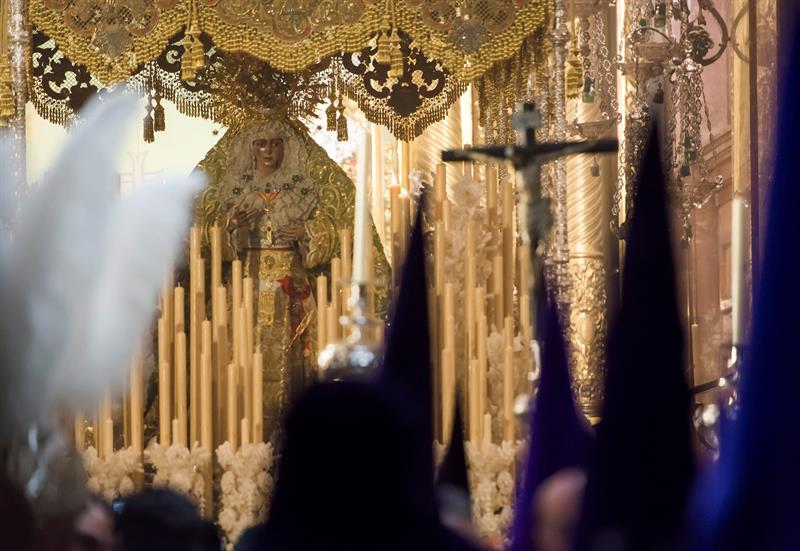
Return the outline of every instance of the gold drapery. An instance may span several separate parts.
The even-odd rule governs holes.
[[[32,0],[29,9],[30,22],[56,41],[74,63],[86,65],[92,74],[107,83],[125,80],[142,64],[157,58],[167,46],[170,38],[192,23],[210,36],[216,46],[226,51],[248,53],[283,71],[299,71],[321,59],[343,51],[358,51],[390,28],[401,28],[427,56],[437,59],[460,80],[470,80],[481,75],[495,63],[513,56],[526,38],[548,24],[551,0],[489,0],[467,17],[457,7],[456,2],[441,4],[453,9],[441,10],[428,0],[413,3],[402,0],[375,1],[347,0],[277,0],[122,0],[111,3],[104,0]]]

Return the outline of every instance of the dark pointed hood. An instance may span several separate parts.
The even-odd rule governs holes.
[[[531,538],[535,521],[533,507],[535,493],[543,481],[560,470],[571,467],[587,468],[593,439],[590,426],[576,408],[571,386],[566,347],[555,301],[546,301],[547,309],[544,327],[544,345],[540,380],[534,403],[530,425],[529,448],[522,486],[518,495],[511,535],[512,541],[511,551],[526,551],[534,548]]]
[[[444,507],[449,508],[461,515],[466,517],[467,521],[471,521],[471,497],[469,483],[467,461],[465,451],[463,422],[459,402],[456,401],[455,412],[450,441],[446,454],[439,468],[436,483],[436,491],[440,509]]]
[[[640,171],[624,264],[621,308],[611,329],[607,349],[607,371],[602,419],[597,428],[596,451],[589,472],[577,548],[585,551],[602,541],[620,543],[614,549],[629,550],[668,549],[677,544],[694,470],[691,436],[690,396],[684,372],[683,332],[679,318],[673,258],[659,142],[653,130]]]
[[[704,522],[699,527],[695,522],[695,549],[750,550],[770,551],[796,549],[800,540],[800,426],[797,422],[797,390],[800,386],[800,371],[797,364],[797,340],[800,333],[800,295],[797,288],[800,281],[800,257],[797,253],[797,240],[800,235],[800,218],[797,213],[800,197],[797,173],[800,145],[796,136],[800,123],[800,106],[795,96],[800,82],[800,33],[792,37],[792,52],[781,99],[776,145],[775,172],[769,197],[760,279],[755,286],[751,345],[749,354],[745,354],[739,389],[739,407],[735,419],[722,435],[720,459],[702,485],[698,514],[704,515]]]
[[[402,273],[400,292],[395,301],[390,325],[388,329],[383,362],[378,374],[377,384],[406,402],[409,415],[413,417],[417,425],[416,448],[420,490],[433,495],[433,394],[428,300],[422,218],[422,208],[420,204],[417,209],[417,215]]]

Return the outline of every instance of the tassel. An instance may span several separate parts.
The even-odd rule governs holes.
[[[331,93],[330,104],[325,111],[327,120],[327,131],[333,132],[337,130],[337,111],[335,105],[335,97]]]
[[[0,127],[6,127],[14,116],[15,114],[15,104],[13,91],[9,71],[7,67],[4,67],[0,72]]]
[[[155,95],[155,99],[156,105],[153,114],[153,126],[155,132],[161,132],[165,130],[165,110],[161,103],[161,94],[157,91]]]
[[[391,47],[388,35],[389,30],[381,31],[381,33],[377,40],[377,51],[374,60],[377,63],[383,65],[390,65],[391,61]]]
[[[154,130],[154,121],[150,111],[149,107],[146,115],[143,120],[143,137],[144,141],[148,143],[152,143],[155,141]]]
[[[348,135],[347,120],[344,114],[344,106],[340,99],[339,101],[337,127],[336,126],[337,134],[337,140],[341,142],[342,141],[348,141]]]

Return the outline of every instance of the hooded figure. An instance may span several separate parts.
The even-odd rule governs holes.
[[[571,387],[566,348],[556,306],[553,301],[547,301],[548,307],[545,327],[541,374],[530,423],[530,444],[521,489],[518,495],[511,535],[511,551],[527,551],[539,548],[534,542],[533,534],[536,528],[537,520],[534,510],[534,502],[537,491],[544,481],[559,471],[573,467],[585,469],[589,460],[592,444],[591,428],[576,408]]]
[[[426,494],[433,495],[434,460],[433,455],[433,374],[431,360],[429,316],[422,220],[423,207],[420,203],[403,268],[399,294],[395,302],[390,324],[388,329],[383,361],[378,373],[377,384],[386,392],[405,402],[408,414],[416,425],[414,450],[415,454],[414,468],[418,470],[420,484],[425,484]],[[429,501],[426,496],[419,504],[420,508],[430,506],[435,501]]]
[[[611,330],[607,350],[607,372],[602,420],[597,427],[596,451],[590,468],[577,544],[579,550],[625,550],[674,549],[677,545],[694,471],[691,435],[690,395],[684,373],[683,334],[679,317],[663,173],[658,140],[653,131],[640,173],[624,263],[621,309]]]
[[[406,413],[407,406],[375,385],[358,382],[339,382],[311,386],[286,421],[286,439],[269,520],[248,548],[275,551],[300,551],[345,550],[349,551],[472,550],[443,527],[435,513],[435,506],[417,507],[424,495],[432,502],[433,497],[415,470],[408,467],[415,459],[416,421]]]
[[[796,342],[800,329],[800,295],[796,292],[800,278],[800,259],[795,251],[800,228],[796,211],[800,198],[796,166],[800,147],[795,136],[800,122],[800,108],[794,96],[800,81],[800,35],[794,33],[790,64],[780,105],[775,175],[770,194],[760,279],[756,285],[750,354],[745,356],[740,380],[738,410],[735,418],[720,435],[720,459],[700,486],[690,521],[692,525],[693,548],[707,550],[746,550],[773,551],[797,549],[800,544],[800,442],[796,420],[796,391],[800,384],[800,372],[797,367]]]

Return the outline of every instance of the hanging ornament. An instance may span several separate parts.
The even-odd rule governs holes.
[[[205,51],[202,43],[200,39],[201,33],[195,1],[191,0],[189,5],[190,21],[182,43],[184,47],[184,51],[181,61],[181,79],[188,82],[194,81],[197,72],[205,66]]]
[[[600,167],[597,160],[597,159],[596,155],[593,159],[593,160],[592,164],[590,168],[591,176],[594,177],[599,177],[600,175]]]
[[[578,55],[579,50],[576,38],[573,36],[570,45],[569,54],[567,60],[566,87],[568,98],[576,98],[580,92],[583,75],[583,70],[581,62]]]
[[[658,87],[653,97],[653,102],[658,105],[662,105],[664,102],[664,91],[661,83],[659,81],[658,86]]]
[[[390,32],[387,25],[380,33],[377,39],[377,51],[374,60],[377,63],[383,65],[391,65],[391,47],[388,35]]]
[[[337,141],[348,141],[348,135],[347,120],[344,114],[345,109],[341,96],[338,103],[338,117],[336,129],[337,131]]]
[[[331,93],[329,99],[330,103],[325,112],[327,125],[326,126],[327,131],[333,132],[337,130],[337,112],[335,104],[336,102],[336,98],[334,92],[333,85],[331,88]]]
[[[154,120],[152,114],[153,108],[151,103],[151,99],[148,95],[148,102],[146,108],[146,114],[143,120],[143,137],[144,141],[148,143],[152,143],[155,141],[154,128]]]
[[[694,143],[690,136],[687,135],[684,139],[684,160],[688,163],[695,161],[697,157],[697,152],[694,146]]]
[[[582,98],[583,103],[594,103],[594,85],[593,80],[590,76],[585,76],[584,79]]]
[[[156,87],[154,98],[155,102],[155,106],[153,114],[153,124],[155,132],[161,132],[165,131],[165,110],[162,104],[161,105],[162,96],[158,87]]]

